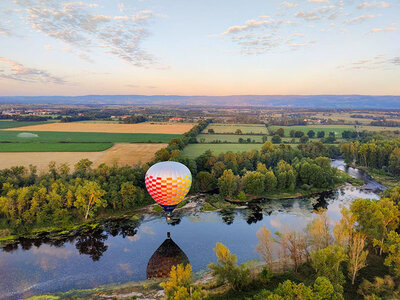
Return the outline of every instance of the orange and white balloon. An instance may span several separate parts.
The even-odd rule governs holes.
[[[166,161],[155,164],[149,168],[146,174],[145,179],[146,188],[153,199],[161,206],[162,206],[165,212],[171,213],[175,208],[186,196],[190,189],[192,181],[192,176],[190,170],[184,165],[180,163],[171,161]]]

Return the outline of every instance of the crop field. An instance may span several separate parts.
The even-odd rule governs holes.
[[[103,151],[113,146],[113,143],[0,143],[0,152],[82,152]]]
[[[54,123],[21,127],[16,130],[22,131],[34,131],[79,132],[91,132],[114,133],[142,133],[165,134],[182,134],[190,130],[195,125],[190,123],[152,123],[148,122],[135,124],[92,123],[91,123],[72,122],[68,123]],[[11,128],[5,130],[15,130]]]
[[[22,127],[28,126],[32,126],[45,124],[49,124],[50,122],[45,121],[41,122],[34,122],[24,121],[18,122],[20,121],[16,121],[4,120],[6,121],[1,120],[0,123],[0,129],[6,129]]]
[[[200,143],[204,142],[205,143],[211,143],[217,140],[221,141],[223,143],[237,143],[239,142],[239,138],[246,140],[249,138],[253,141],[253,140],[258,143],[262,143],[262,137],[264,136],[258,135],[248,135],[242,134],[244,135],[224,134],[198,134],[197,139]]]
[[[71,167],[81,159],[86,158],[94,162],[94,167],[96,167],[102,163],[111,164],[116,163],[121,166],[126,165],[135,165],[139,163],[145,163],[153,159],[155,152],[162,148],[168,146],[165,144],[134,144],[120,143],[122,144],[117,144],[105,151],[91,152],[52,152],[48,153],[40,152],[18,153],[2,153],[0,156],[0,169],[7,168],[14,166],[23,166],[27,167],[31,164],[37,166],[40,171],[47,170],[49,162],[55,161],[59,164],[64,163],[68,163]]]
[[[216,134],[221,133],[235,133],[237,129],[241,130],[243,134],[268,134],[268,131],[265,125],[261,124],[224,124],[212,123],[207,126],[202,132],[207,133],[209,129],[213,129]]]
[[[328,136],[329,132],[335,132],[335,133],[337,137],[341,137],[342,132],[345,131],[353,131],[355,130],[354,126],[348,125],[316,125],[294,126],[277,126],[273,125],[275,126],[269,126],[269,130],[271,130],[275,131],[279,128],[283,128],[285,131],[285,136],[289,138],[290,132],[291,130],[300,131],[304,132],[306,135],[309,130],[313,130],[316,134],[319,131],[324,131],[326,136]],[[362,129],[357,129],[360,130]]]
[[[157,143],[168,143],[172,138],[181,137],[181,134],[171,134],[129,133],[109,133],[87,132],[61,132],[29,131],[30,132],[22,131],[0,130],[0,142],[20,142],[18,143],[27,142],[56,142],[93,142],[102,143],[106,142],[117,143],[146,143],[150,142]]]
[[[212,150],[215,156],[216,155],[230,151],[235,152],[241,152],[245,151],[258,150],[262,148],[262,144],[188,144],[184,149],[181,154],[182,157],[192,158],[193,159],[204,153],[204,152],[208,150]]]

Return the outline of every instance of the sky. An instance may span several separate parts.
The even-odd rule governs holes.
[[[337,94],[400,95],[400,0],[394,0],[213,0],[101,0],[79,1],[43,0],[0,0],[0,96],[117,94],[170,95],[297,95]]]

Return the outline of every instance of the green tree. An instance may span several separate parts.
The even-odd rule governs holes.
[[[396,275],[396,276],[400,276],[400,235],[395,231],[390,231],[384,244],[383,250],[387,255],[384,262],[385,265],[391,267]]]
[[[276,130],[276,134],[281,137],[284,137],[285,131],[283,128],[279,128]]]
[[[121,196],[121,207],[126,208],[132,208],[138,206],[143,203],[144,199],[144,195],[142,190],[140,188],[133,185],[133,182],[123,182],[121,186],[120,192]]]
[[[309,130],[307,134],[308,137],[312,139],[313,138],[314,138],[316,134],[315,135],[315,131],[311,130]]]
[[[264,192],[265,188],[264,183],[265,185],[265,177],[262,173],[256,172],[248,172],[244,177],[244,186],[246,193],[254,195],[262,195]]]
[[[343,248],[337,245],[331,245],[327,247],[311,253],[311,265],[315,270],[318,276],[322,276],[328,278],[335,288],[336,292],[342,292],[343,290],[342,286],[345,281],[341,265],[342,262],[347,260],[347,256],[345,253]]]
[[[317,138],[324,138],[325,136],[325,131],[321,131],[317,132]]]
[[[97,210],[101,207],[107,207],[107,202],[102,198],[106,191],[102,190],[97,182],[85,180],[83,184],[78,186],[75,193],[76,200],[73,205],[80,211],[84,214],[84,219],[88,219],[89,215],[91,218]]]
[[[282,140],[280,136],[278,135],[274,135],[271,139],[271,140],[273,144],[277,144],[281,143]]]
[[[277,183],[277,179],[273,171],[271,170],[270,170],[265,173],[265,182],[264,187],[265,185],[265,190],[267,193],[271,193],[272,192],[276,189]]]
[[[389,163],[388,168],[390,173],[396,176],[399,176],[400,174],[400,148],[395,148],[390,155]]]
[[[211,173],[210,173],[206,171],[201,171],[196,175],[196,179],[199,185],[201,191],[204,192],[211,190],[214,186],[214,178]]]
[[[303,137],[300,137],[300,143],[304,144],[308,142],[309,141],[309,137],[305,135],[301,136]]]
[[[216,277],[217,281],[221,284],[226,282],[230,285],[233,290],[239,291],[244,289],[250,282],[250,270],[243,264],[237,266],[237,258],[235,254],[231,254],[229,250],[226,246],[221,243],[217,243],[214,251],[216,252],[217,258],[218,263],[212,263],[207,266],[212,270],[212,275]]]
[[[218,187],[221,194],[222,195],[226,197],[227,196],[231,196],[235,194],[237,192],[238,184],[236,176],[233,173],[231,169],[227,170],[225,170],[223,174],[218,180]]]

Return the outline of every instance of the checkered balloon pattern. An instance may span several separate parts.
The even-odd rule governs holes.
[[[165,206],[177,205],[183,200],[189,191],[191,186],[192,178],[191,174],[188,168],[181,163],[168,161],[155,164],[146,172],[145,180],[146,188],[153,199],[160,205]]]

